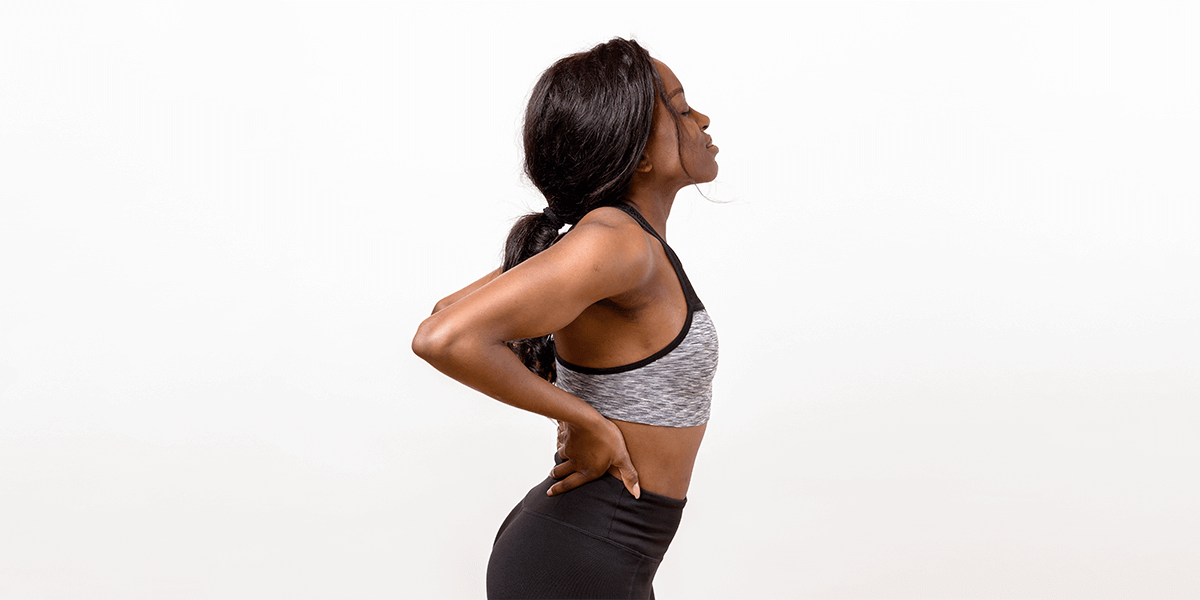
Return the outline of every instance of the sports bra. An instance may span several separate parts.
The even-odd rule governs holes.
[[[682,287],[687,303],[687,314],[682,330],[665,348],[641,360],[623,366],[600,368],[584,367],[567,362],[555,352],[557,376],[555,386],[587,402],[606,418],[650,425],[673,427],[689,427],[701,425],[708,421],[712,394],[712,382],[718,362],[718,341],[714,326],[685,273],[678,257],[663,239],[633,207],[623,203],[615,206],[631,216],[645,230],[661,243]]]

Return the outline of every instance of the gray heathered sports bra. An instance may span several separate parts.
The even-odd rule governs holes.
[[[681,332],[665,348],[642,360],[618,367],[592,368],[571,364],[556,354],[557,387],[584,400],[607,418],[656,426],[687,427],[702,425],[708,421],[711,401],[712,383],[718,361],[718,340],[713,324],[691,285],[676,254],[640,214],[631,206],[619,203],[616,207],[627,213],[660,242],[677,275],[687,302],[688,312]]]

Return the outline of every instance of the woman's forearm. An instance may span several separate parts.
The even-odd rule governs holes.
[[[457,335],[440,328],[437,317],[431,317],[421,324],[412,344],[413,351],[444,374],[486,395],[517,408],[582,427],[594,426],[603,417],[587,403],[572,395],[563,391],[531,372],[503,341],[484,341],[477,335]]]
[[[497,268],[474,282],[446,297],[437,302],[433,310],[433,314],[435,314],[473,292],[497,277],[500,273],[501,269]]]

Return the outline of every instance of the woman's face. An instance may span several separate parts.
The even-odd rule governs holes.
[[[665,91],[671,106],[680,117],[677,129],[675,121],[660,102],[656,103],[654,115],[653,131],[647,146],[646,154],[658,176],[687,185],[694,181],[698,183],[710,182],[716,178],[718,167],[715,159],[718,149],[705,131],[711,120],[688,105],[683,88],[675,74],[662,62],[653,60],[663,82]]]

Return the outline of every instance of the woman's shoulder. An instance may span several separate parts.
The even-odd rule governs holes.
[[[551,248],[557,254],[572,263],[574,268],[583,268],[598,274],[605,271],[625,272],[626,277],[630,271],[649,273],[653,268],[655,255],[652,240],[635,220],[619,208],[611,207],[602,207],[590,211]]]
[[[589,243],[597,243],[612,249],[616,246],[623,248],[626,253],[643,254],[651,249],[645,232],[639,224],[628,214],[616,207],[600,207],[590,211],[564,236],[564,241],[573,234],[581,242],[585,237]]]
[[[590,211],[580,220],[577,226],[594,225],[628,231],[642,231],[641,226],[626,212],[614,206],[603,206]]]

